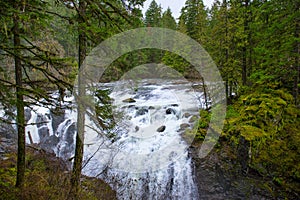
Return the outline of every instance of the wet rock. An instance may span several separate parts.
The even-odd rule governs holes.
[[[148,114],[148,110],[144,108],[139,109],[136,113],[135,116],[135,117],[146,114],[147,112]]]
[[[25,108],[24,111],[25,119],[26,123],[30,120],[31,116],[31,110],[29,108]]]
[[[45,142],[43,145],[45,145],[47,147],[56,147],[59,142],[59,138],[54,135],[51,135]]]
[[[184,113],[183,116],[185,118],[187,118],[191,116],[191,114],[189,113]]]
[[[70,127],[68,127],[66,134],[66,141],[70,144],[74,144],[74,136],[77,129],[76,130],[76,126],[74,122]]]
[[[189,123],[194,123],[198,118],[198,116],[194,115],[189,119]]]
[[[199,158],[199,150],[201,149],[201,145],[194,144],[193,143],[194,147],[189,149],[189,152],[192,158],[195,165],[195,180],[197,184],[199,193],[200,195],[200,199],[214,199],[218,200],[227,199],[273,199],[271,193],[265,188],[261,186],[265,184],[271,184],[267,181],[264,181],[261,176],[253,174],[247,177],[241,170],[242,166],[235,164],[235,160],[232,160],[232,156],[228,150],[228,149],[232,147],[226,145],[225,143],[222,143],[221,147],[217,149],[213,149],[205,158]]]
[[[174,109],[170,108],[169,107],[166,111],[166,114],[175,114],[176,112]]]
[[[180,125],[180,130],[184,130],[190,127],[190,125],[186,123],[184,123]]]
[[[49,131],[48,127],[41,127],[40,129],[39,127],[38,134],[40,139],[40,143],[44,143],[49,137],[50,133],[49,135]]]
[[[164,125],[160,127],[157,129],[157,132],[164,132],[166,128],[166,126]]]
[[[0,123],[0,138],[4,137],[5,138],[11,139],[15,141],[17,141],[17,132],[12,125],[13,124]]]
[[[127,98],[129,99],[125,99],[121,102],[128,103],[132,103],[137,102],[132,98]]]
[[[11,124],[0,123],[0,159],[1,159],[5,158],[6,154],[12,152],[16,152],[17,148],[17,135],[16,131]]]
[[[51,117],[51,116],[47,114],[46,115],[38,114],[36,121],[37,125],[36,124],[37,128],[39,128],[44,126],[50,121]]]
[[[238,159],[241,166],[241,169],[243,173],[246,173],[248,171],[249,157],[249,145],[250,147],[249,141],[248,141],[242,136],[240,136],[238,148]]]
[[[56,132],[59,125],[65,120],[64,113],[51,113],[52,123],[52,127],[54,132]]]

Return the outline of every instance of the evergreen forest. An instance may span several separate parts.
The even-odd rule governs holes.
[[[210,8],[205,6],[203,0],[187,0],[181,10],[179,18],[175,19],[170,8],[163,9],[159,3],[153,0],[143,15],[142,8],[146,0],[0,0],[0,161],[0,199],[116,199],[116,194],[108,185],[101,180],[81,175],[83,161],[84,141],[80,140],[84,130],[84,107],[78,106],[76,145],[74,155],[72,168],[68,170],[63,162],[37,144],[26,144],[26,133],[25,129],[28,125],[27,112],[36,105],[54,108],[52,112],[59,114],[65,105],[61,103],[68,92],[72,93],[75,82],[85,59],[93,49],[110,37],[128,30],[145,27],[157,27],[170,29],[186,35],[196,41],[207,51],[221,74],[225,88],[227,108],[223,131],[213,152],[217,159],[224,160],[219,162],[223,171],[243,177],[262,180],[256,187],[269,194],[268,199],[300,199],[300,13],[300,0],[215,0]],[[161,63],[174,69],[189,81],[203,83],[203,92],[206,87],[201,76],[188,61],[175,53],[158,49],[141,49],[124,54],[109,66],[101,78],[101,82],[113,82],[118,80],[127,72],[135,67],[148,63]],[[211,116],[211,108],[206,101],[206,106],[199,111],[196,134],[190,148],[200,148],[208,129]],[[98,96],[103,103],[110,102],[106,93],[99,91]],[[111,117],[102,106],[98,111],[102,119]],[[79,96],[85,93],[79,89]],[[52,95],[56,90],[58,95]]]

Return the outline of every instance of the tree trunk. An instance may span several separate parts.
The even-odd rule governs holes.
[[[228,66],[229,54],[228,45],[229,47],[228,40],[228,21],[227,4],[227,0],[224,0],[223,3],[223,4],[225,11],[225,48],[226,46],[225,51],[225,65]],[[226,81],[225,85],[226,93],[226,101],[230,100],[229,99],[229,76],[227,71],[226,74]],[[227,69],[227,67],[224,68]]]
[[[205,85],[204,78],[201,78],[201,80],[203,88],[204,97],[205,103],[205,109],[208,109],[209,108],[208,103],[208,97],[206,89],[207,86]]]
[[[78,199],[78,195],[80,188],[80,180],[82,167],[83,155],[84,135],[85,113],[85,107],[82,99],[85,95],[85,90],[83,80],[79,72],[78,79],[78,95],[79,101],[77,101],[78,106],[77,123],[77,130],[76,141],[75,154],[72,174],[71,181],[71,195],[73,199]],[[79,3],[78,16],[79,14],[78,22],[79,44],[79,48],[78,71],[79,71],[86,56],[87,44],[86,38],[85,29],[83,25],[85,21],[86,3],[85,1],[80,1]]]
[[[299,103],[299,93],[300,75],[300,65],[299,61],[300,57],[300,44],[297,40],[294,45],[295,62],[294,66],[296,73],[295,72],[293,91],[294,89],[293,94],[295,102],[295,105],[298,105]],[[295,26],[295,34],[294,32],[295,38],[299,39],[299,31],[300,27],[299,23],[300,23],[298,19],[296,17]],[[297,2],[295,6],[295,9],[296,11],[299,10],[299,2]]]
[[[242,85],[246,85],[247,83],[247,49],[246,44],[247,46],[247,40],[248,38],[246,38],[243,45],[242,50]],[[244,32],[247,36],[248,37],[248,15],[249,0],[245,0],[245,4],[244,23]]]
[[[17,116],[16,123],[17,121],[18,140],[17,163],[17,172],[16,187],[21,188],[22,188],[24,184],[25,172],[25,126],[24,103],[23,99],[22,82],[22,67],[20,57],[21,53],[20,48],[20,39],[19,32],[20,34],[19,25],[19,20],[18,13],[16,12],[13,17],[14,25],[13,31],[14,37],[14,53],[15,69],[16,91],[16,98]]]

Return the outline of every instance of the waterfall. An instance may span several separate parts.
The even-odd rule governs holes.
[[[102,87],[110,88],[110,96],[113,100],[113,120],[117,123],[111,131],[115,132],[113,137],[105,137],[105,131],[97,131],[93,120],[90,115],[86,115],[86,124],[84,140],[84,152],[83,174],[103,179],[115,189],[119,199],[199,199],[197,188],[193,179],[193,166],[188,153],[189,141],[182,138],[185,133],[191,133],[199,111],[198,97],[187,82],[164,81],[162,85],[153,80],[149,83],[145,81],[131,87],[123,81],[108,84]],[[41,143],[54,151],[56,155],[67,160],[73,156],[76,131],[76,109],[66,109],[61,116],[54,115],[49,109],[41,108],[35,108],[31,113],[28,123],[32,124],[25,129],[31,133],[35,143]],[[41,120],[45,122],[40,125]]]

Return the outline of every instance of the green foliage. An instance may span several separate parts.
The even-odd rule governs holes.
[[[262,87],[255,91],[251,90],[240,97],[233,105],[229,106],[227,113],[227,117],[224,134],[230,141],[239,142],[238,138],[242,136],[250,142],[251,156],[251,161],[249,165],[263,175],[267,177],[271,177],[275,183],[282,186],[293,190],[297,190],[297,183],[293,180],[299,180],[300,160],[300,137],[299,133],[300,127],[300,121],[298,120],[300,116],[300,111],[293,103],[293,97],[286,90],[275,90]]]
[[[106,136],[111,139],[113,139],[116,135],[117,134],[113,133],[113,128],[115,127],[115,123],[113,115],[113,110],[112,101],[110,97],[109,96],[109,90],[105,90],[97,89],[95,92],[94,96],[96,99],[95,112],[97,119],[98,122],[100,126],[100,129],[105,131],[108,134]]]
[[[206,135],[207,131],[207,130],[209,127],[210,120],[211,118],[211,114],[210,112],[205,110],[201,110],[200,113],[200,117],[197,123],[196,128],[197,126],[197,131],[193,142],[196,144],[203,141]]]
[[[16,172],[16,156],[14,153],[5,155],[6,160],[1,160],[0,169],[0,199],[6,200],[11,199],[45,199],[68,199],[70,187],[69,174],[66,170],[65,163],[54,156],[41,151],[27,149],[26,164],[27,169],[26,172],[24,191],[22,193],[14,187]],[[99,179],[93,178],[82,177],[82,187],[79,194],[80,199],[96,200],[97,199],[116,199],[115,192],[105,183]]]
[[[153,0],[150,4],[148,9],[147,10],[145,14],[145,18],[144,23],[146,27],[157,27],[161,26],[162,8]]]
[[[165,12],[163,12],[161,20],[161,25],[163,28],[167,28],[171,29],[176,30],[177,25],[175,20],[173,16],[172,17],[172,13],[169,7]]]
[[[205,45],[206,29],[208,24],[207,21],[207,11],[206,11],[202,0],[187,0],[184,7],[182,8],[181,13],[180,20],[185,23],[187,34],[191,37],[201,43],[199,44]]]

